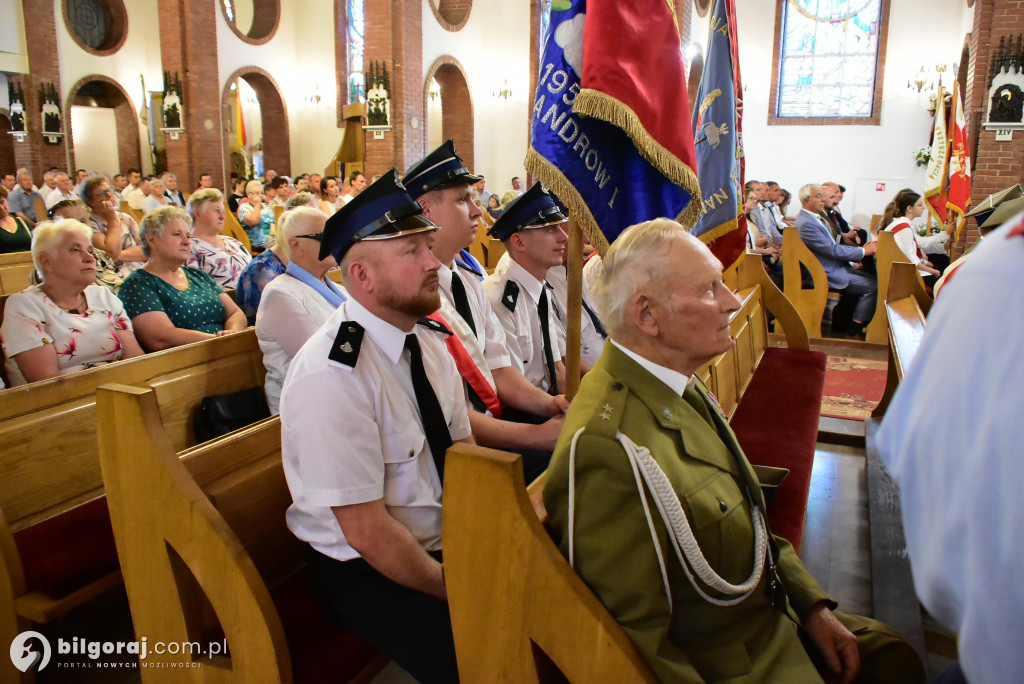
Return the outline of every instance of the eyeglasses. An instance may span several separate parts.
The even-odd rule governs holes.
[[[99,196],[114,196],[114,190],[109,188],[104,190],[98,191],[95,194]]]
[[[323,237],[323,233],[310,234],[296,235],[292,237],[299,238],[305,238],[317,241],[318,242],[322,242]]]

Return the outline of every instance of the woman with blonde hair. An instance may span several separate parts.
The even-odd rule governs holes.
[[[143,250],[148,260],[143,267],[133,272],[122,284],[119,295],[143,346],[148,350],[155,351],[210,338],[241,330],[246,327],[245,315],[218,284],[205,272],[185,265],[191,252],[189,224],[191,220],[183,208],[168,206],[150,212],[144,217],[140,232]]]
[[[34,230],[32,245],[33,260],[40,283],[8,297],[0,330],[8,377],[12,386],[38,381],[143,354],[133,332],[132,325],[120,300],[109,289],[95,285],[96,264],[91,243],[92,230],[76,219],[39,223]]]
[[[222,194],[217,188],[206,188],[191,195],[188,202],[188,211],[192,218],[191,249],[187,265],[205,271],[221,288],[232,289],[236,287],[239,276],[251,260],[251,255],[240,241],[232,237],[221,234],[224,224],[226,213]]]

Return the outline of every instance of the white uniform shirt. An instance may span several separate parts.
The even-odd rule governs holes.
[[[467,324],[459,330],[453,329],[463,344],[475,359],[476,355],[470,346],[476,346],[485,359],[489,370],[495,370],[512,365],[506,345],[506,335],[504,329],[491,308],[481,281],[474,275],[456,266],[459,270],[459,278],[465,287],[476,330],[475,337]],[[454,326],[448,315],[460,316],[456,313],[454,298],[451,291],[452,277],[453,270],[442,264],[438,271],[439,285],[443,297],[451,306],[451,310],[443,317]],[[484,375],[490,376],[490,371]]]
[[[544,285],[505,253],[501,258],[493,273],[482,282],[492,309],[506,332],[506,345],[514,366],[523,373],[532,384],[546,391],[550,388],[546,364],[538,305]],[[565,356],[565,342],[561,327],[557,320],[552,303],[553,298],[549,296],[549,307],[547,324],[553,348],[552,355],[556,363]],[[506,283],[510,280],[515,281],[520,289],[514,312],[503,303]]]
[[[581,359],[592,366],[600,356],[603,349],[605,339],[598,331],[590,315],[581,308]],[[548,294],[553,294],[556,303],[558,319],[563,331],[563,335],[567,338],[566,323],[567,304],[568,294],[567,271],[566,266],[556,266],[549,270],[546,280],[552,286]],[[583,280],[583,300],[596,314],[586,281]]]
[[[265,380],[265,392],[272,415],[278,414],[281,390],[291,361],[302,346],[336,309],[320,294],[302,281],[284,273],[267,284],[263,291],[256,317],[255,330],[267,372]]]
[[[411,379],[409,353],[404,349],[406,333],[374,316],[351,297],[318,329],[292,360],[281,395],[282,444],[284,470],[293,499],[286,516],[290,531],[326,556],[345,561],[360,555],[348,543],[331,507],[383,500],[389,514],[405,526],[425,550],[441,549],[441,484],[420,419]],[[418,324],[414,331],[420,344],[424,367],[446,419],[452,440],[466,439],[471,433],[461,379],[440,334]],[[354,368],[328,358],[341,324],[350,320],[365,328]]]
[[[987,684],[1019,681],[1024,669],[1024,585],[1020,580],[1020,568],[1024,566],[1024,546],[1017,537],[1024,526],[1024,451],[1020,439],[1020,422],[1024,412],[1024,374],[1019,353],[1024,335],[1024,236],[1007,237],[1007,233],[1024,221],[1023,216],[985,238],[932,306],[921,346],[887,411],[877,439],[881,456],[901,489],[902,514],[915,584],[920,601],[934,617],[959,636],[959,659],[969,682]]]

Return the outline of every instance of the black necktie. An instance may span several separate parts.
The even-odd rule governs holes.
[[[549,306],[546,288],[542,287],[538,309],[544,349],[545,361],[549,376],[549,393],[553,395],[557,395],[558,391],[555,368],[554,356],[552,350],[549,328]]]
[[[584,309],[590,318],[597,332],[604,338],[608,337],[607,333],[595,311],[587,303],[583,298],[582,303]]]
[[[468,298],[466,289],[459,276],[454,270],[452,273],[452,293],[456,310],[469,326],[475,335],[477,334],[474,320]]]
[[[446,450],[453,444],[441,406],[425,372],[419,343],[415,334],[407,334],[405,348],[410,351],[410,362],[412,383],[424,431],[440,478],[443,484]]]

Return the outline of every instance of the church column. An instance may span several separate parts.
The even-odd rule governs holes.
[[[423,90],[422,27],[422,0],[365,2],[365,72],[369,71],[371,62],[385,62],[390,77],[391,93],[391,131],[386,131],[382,140],[375,140],[372,133],[364,133],[366,145],[366,163],[365,172],[368,177],[382,173],[393,167],[402,175],[406,168],[426,154],[425,106]]]
[[[45,84],[53,84],[59,96],[62,120],[62,130],[68,131],[67,123],[69,116],[62,92],[57,48],[55,4],[52,0],[24,0],[23,7],[25,25],[30,28],[27,49],[30,73],[13,76],[11,80],[19,84],[25,95],[25,115],[27,136],[24,141],[14,143],[15,159],[18,167],[24,167],[31,171],[37,185],[41,185],[43,173],[53,165],[64,170],[68,164],[67,146],[71,143],[67,138],[61,138],[57,144],[50,144],[42,137],[43,123],[41,108],[40,88]]]
[[[197,186],[199,173],[210,173],[215,187],[225,190],[225,169],[223,155],[221,109],[221,86],[218,75],[217,29],[219,3],[208,0],[162,0],[158,4],[162,68],[174,78],[176,74],[181,84],[182,113],[181,117],[184,130],[176,141],[164,132],[168,168],[179,177],[179,190],[190,193]],[[152,117],[161,117],[161,112],[151,112]]]
[[[1024,32],[1024,17],[1019,0],[976,0],[973,26],[970,45],[970,66],[967,85],[968,99],[965,105],[972,140],[977,139],[977,151],[975,155],[972,182],[972,206],[975,206],[989,195],[1015,183],[1024,182],[1024,130],[1015,130],[1011,141],[996,141],[996,131],[982,127],[988,108],[988,92],[990,85],[991,66],[1002,39],[1008,42]],[[976,224],[971,218],[968,226],[966,248],[975,243],[979,236]],[[960,251],[955,249],[954,256]]]

